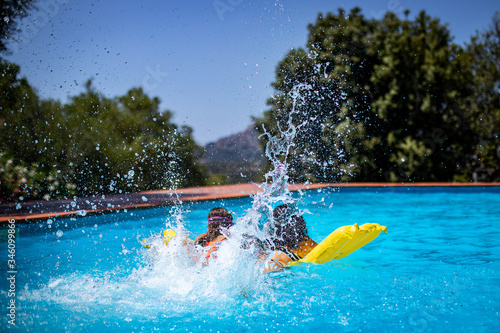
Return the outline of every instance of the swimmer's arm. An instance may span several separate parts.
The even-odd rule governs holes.
[[[269,261],[267,262],[263,271],[265,273],[276,271],[283,269],[288,263],[292,261],[287,255],[280,251],[274,251],[273,255]]]

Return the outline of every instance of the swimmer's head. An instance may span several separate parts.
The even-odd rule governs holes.
[[[211,210],[208,215],[208,222],[209,224],[214,223],[226,223],[233,224],[233,217],[231,213],[226,209],[221,207],[216,207]]]
[[[274,236],[271,240],[275,247],[281,247],[296,248],[302,239],[307,236],[307,227],[304,218],[297,213],[299,212],[294,212],[290,206],[284,204],[275,208],[273,212],[273,223],[275,230]]]
[[[227,209],[220,207],[216,207],[211,210],[208,215],[208,230],[217,230],[221,228],[228,228],[234,225],[233,221],[233,217],[231,213]]]
[[[229,211],[224,208],[218,207],[212,209],[208,215],[208,220],[207,233],[198,236],[194,244],[205,246],[209,242],[214,240],[219,236],[223,234],[223,230],[227,230],[229,228],[234,225],[233,220],[233,216]],[[227,232],[224,234],[227,235]]]

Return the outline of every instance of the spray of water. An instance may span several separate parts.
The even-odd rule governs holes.
[[[292,204],[297,200],[293,198],[289,190],[290,181],[288,174],[288,161],[290,151],[295,144],[294,140],[298,131],[305,124],[294,125],[294,116],[298,114],[301,104],[304,102],[302,92],[311,88],[311,86],[306,84],[297,84],[289,94],[293,101],[292,109],[285,124],[278,124],[279,135],[273,136],[264,128],[264,135],[268,140],[265,152],[267,157],[272,165],[272,169],[265,174],[265,182],[259,185],[261,191],[256,193],[252,198],[253,205],[251,209],[247,211],[241,222],[243,224],[253,231],[253,235],[260,238],[265,238],[272,234],[272,227],[270,223],[273,210],[277,203]]]
[[[295,125],[294,119],[303,100],[303,91],[311,88],[305,84],[299,84],[291,91],[290,96],[293,101],[293,108],[285,123],[279,125],[280,135],[274,136],[264,132],[268,139],[266,155],[272,164],[272,169],[265,174],[266,181],[259,185],[260,190],[252,196],[252,207],[235,220],[235,224],[227,233],[228,239],[221,243],[217,251],[217,260],[211,260],[207,266],[203,257],[188,238],[190,236],[183,223],[183,208],[180,200],[172,207],[167,225],[177,233],[176,237],[170,240],[167,247],[163,242],[161,235],[152,235],[147,241],[151,248],[143,253],[144,266],[137,272],[141,285],[150,288],[159,288],[164,294],[179,297],[197,299],[201,297],[238,297],[242,294],[255,293],[259,294],[265,291],[266,277],[262,272],[263,263],[256,258],[262,254],[259,244],[273,233],[271,218],[274,207],[279,203],[294,204],[298,199],[294,198],[289,189],[288,162],[290,150],[294,145],[294,139],[303,124]]]
[[[226,302],[238,302],[249,297],[256,299],[266,299],[274,296],[274,286],[269,274],[262,274],[263,262],[256,259],[261,254],[259,244],[273,233],[271,220],[273,208],[282,203],[295,205],[298,199],[293,197],[289,190],[290,180],[288,174],[290,151],[294,147],[297,134],[303,127],[307,126],[307,121],[297,124],[296,118],[311,86],[306,84],[297,84],[288,95],[294,103],[287,120],[279,126],[279,135],[273,136],[263,129],[267,138],[266,156],[272,164],[272,169],[265,174],[265,182],[259,185],[260,191],[252,195],[252,207],[235,220],[235,225],[227,231],[227,240],[221,243],[216,254],[216,260],[210,260],[208,266],[189,239],[193,237],[185,227],[184,217],[188,211],[177,192],[178,180],[182,175],[176,175],[175,158],[173,158],[167,176],[174,181],[169,185],[172,190],[173,204],[164,222],[166,228],[173,229],[177,234],[165,245],[162,234],[153,234],[146,239],[149,249],[142,248],[136,252],[140,264],[126,274],[110,271],[91,276],[87,273],[80,275],[76,272],[70,276],[54,277],[41,289],[32,291],[26,290],[21,297],[42,302],[48,299],[65,307],[74,308],[76,303],[83,307],[96,302],[104,306],[117,302],[129,313],[131,308],[140,309],[142,314],[152,311],[150,315],[155,316],[155,311],[184,312],[195,304],[197,308],[202,307],[224,309]]]

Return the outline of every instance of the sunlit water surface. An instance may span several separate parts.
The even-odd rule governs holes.
[[[61,219],[30,225],[20,225],[17,230],[16,257],[17,268],[16,285],[16,330],[25,332],[103,331],[262,332],[370,331],[397,332],[495,332],[500,326],[500,236],[498,225],[500,218],[500,187],[448,188],[348,188],[304,191],[299,207],[311,213],[305,215],[311,238],[320,241],[339,226],[372,222],[388,226],[388,234],[382,234],[370,244],[343,259],[325,264],[307,264],[271,274],[260,274],[262,267],[230,240],[221,247],[218,260],[205,267],[193,262],[182,245],[180,236],[167,247],[150,235],[159,234],[171,220],[171,207],[123,212],[107,215]],[[182,228],[191,238],[205,230],[208,210],[221,204],[239,217],[244,216],[253,203],[250,198],[182,205]],[[2,329],[7,328],[7,284],[5,270],[8,255],[6,238],[2,237],[0,256],[4,262],[1,286]],[[149,250],[141,246],[140,240],[149,237],[154,244]]]

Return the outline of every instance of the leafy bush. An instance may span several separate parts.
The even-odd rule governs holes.
[[[48,200],[54,198],[59,198],[72,196],[76,194],[76,185],[66,181],[61,173],[57,170],[53,169],[48,172],[44,171],[37,162],[29,165],[23,162],[19,162],[15,163],[15,158],[4,152],[0,152],[0,202],[36,199],[42,198]]]

